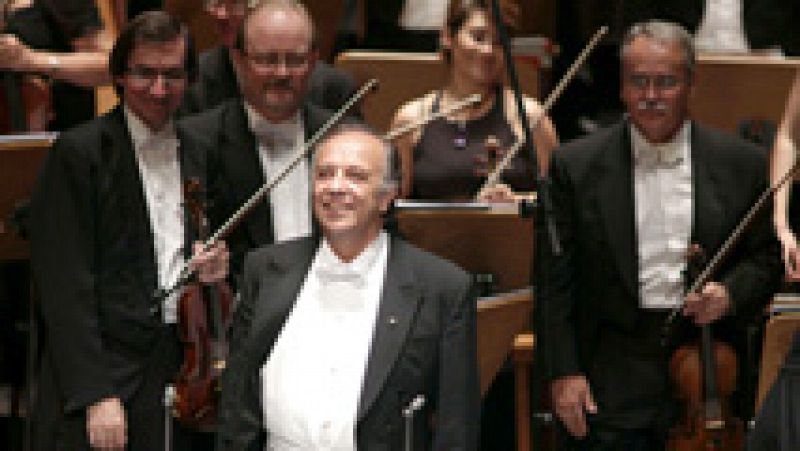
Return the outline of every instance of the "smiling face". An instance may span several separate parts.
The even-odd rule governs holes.
[[[314,211],[324,234],[329,240],[346,240],[364,248],[377,236],[383,225],[383,215],[388,209],[394,196],[394,191],[387,188],[385,184],[386,166],[386,157],[383,143],[365,131],[351,130],[335,135],[323,142],[317,151],[313,173],[313,199]]]
[[[680,46],[676,43],[661,42],[645,36],[639,36],[629,44],[623,56],[622,67],[621,97],[633,124],[650,143],[662,143],[671,140],[689,116],[689,99],[693,85],[690,72],[687,67],[686,57]]]
[[[268,120],[281,121],[292,118],[301,106],[306,96],[308,80],[317,58],[317,53],[312,44],[312,25],[308,16],[300,9],[276,6],[262,8],[254,12],[247,20],[245,26],[242,72],[243,92],[248,102]]]
[[[442,47],[449,50],[451,66],[454,76],[479,85],[488,85],[497,83],[503,73],[503,61],[498,36],[490,15],[482,9],[476,9],[471,12],[461,27],[453,31],[445,30],[441,35]]]
[[[130,110],[152,130],[158,131],[166,124],[182,101],[188,78],[185,67],[186,49],[186,41],[182,36],[174,40],[162,43],[140,43],[131,51],[126,72],[116,79],[116,84],[121,88],[123,100]]]

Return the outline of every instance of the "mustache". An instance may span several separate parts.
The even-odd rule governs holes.
[[[668,106],[665,102],[656,100],[644,100],[637,102],[636,107],[637,111],[649,111],[664,112],[668,110]]]

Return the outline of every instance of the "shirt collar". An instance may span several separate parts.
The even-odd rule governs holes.
[[[250,129],[254,135],[263,141],[270,147],[277,143],[289,144],[293,147],[301,124],[301,116],[299,111],[289,120],[281,122],[272,122],[263,117],[251,104],[245,101],[244,104],[245,112]]]
[[[328,242],[324,237],[318,251],[316,264],[319,277],[324,281],[349,280],[364,283],[368,274],[373,268],[377,261],[379,256],[388,243],[388,237],[385,231],[381,231],[378,235],[356,258],[349,262],[342,261],[333,251]]]
[[[135,149],[139,150],[144,148],[148,148],[151,144],[168,139],[176,139],[174,124],[172,119],[159,131],[155,132],[140,119],[127,105],[123,105],[123,111],[131,138]]]
[[[690,142],[690,121],[686,120],[678,131],[670,141],[658,144],[649,142],[632,123],[630,129],[633,156],[635,164],[649,166],[657,166],[661,165],[672,166],[679,164],[687,158],[687,152]]]

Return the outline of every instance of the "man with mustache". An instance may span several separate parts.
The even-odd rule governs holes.
[[[179,129],[184,130],[186,150],[204,155],[207,161],[211,204],[210,220],[216,228],[266,182],[283,169],[293,157],[294,150],[312,135],[333,113],[314,105],[308,98],[308,82],[318,57],[313,23],[307,9],[297,0],[267,0],[248,11],[237,37],[236,46],[241,56],[239,75],[242,97],[228,99],[216,107],[179,122]],[[303,160],[238,226],[228,240],[232,255],[231,269],[234,275],[239,273],[244,252],[256,246],[306,236],[312,231],[309,185],[309,163]]]
[[[594,450],[661,450],[674,408],[667,365],[672,350],[662,346],[662,327],[671,309],[682,307],[681,327],[711,324],[717,337],[735,337],[738,328],[757,316],[771,295],[780,271],[777,242],[769,223],[770,213],[763,210],[707,284],[696,293],[685,295],[688,250],[695,243],[708,258],[714,254],[766,186],[765,154],[753,145],[699,125],[690,120],[688,101],[693,87],[694,52],[690,33],[676,24],[654,21],[633,25],[623,40],[621,51],[621,97],[629,115],[616,125],[564,146],[554,153],[551,172],[554,213],[564,252],[554,256],[548,243],[540,239],[546,257],[538,267],[536,325],[542,360],[551,389],[554,410],[566,431],[561,449]]]
[[[256,8],[260,0],[204,0],[206,13],[211,17],[220,44],[206,50],[199,56],[198,78],[187,90],[187,94],[179,111],[181,115],[193,114],[214,107],[227,99],[241,96],[240,82],[238,73],[241,59],[236,47],[237,37],[248,8]],[[343,105],[356,90],[355,82],[350,74],[320,60],[314,66],[310,73],[308,84],[308,99],[317,105],[333,110],[337,109]]]

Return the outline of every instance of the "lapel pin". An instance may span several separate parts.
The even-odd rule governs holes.
[[[394,316],[390,316],[388,319],[388,323],[391,325],[396,325],[397,323],[397,318]]]

